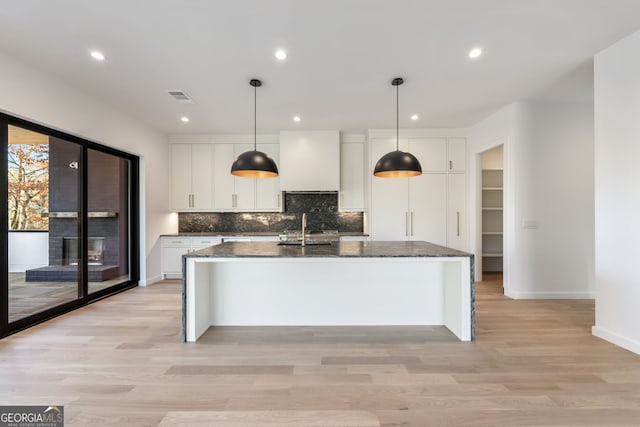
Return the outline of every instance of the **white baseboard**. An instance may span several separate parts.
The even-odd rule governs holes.
[[[614,332],[598,326],[592,326],[592,334],[597,337],[612,343],[623,348],[640,355],[640,341],[635,340],[621,335]]]
[[[510,291],[505,289],[505,295],[513,299],[595,299],[595,292],[524,292]]]
[[[163,275],[158,275],[153,277],[146,279],[148,280],[140,280],[139,283],[140,286],[147,286],[160,281],[164,279]]]

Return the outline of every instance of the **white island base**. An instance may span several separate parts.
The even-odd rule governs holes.
[[[184,341],[195,342],[210,326],[337,325],[444,325],[463,342],[473,340],[473,311],[470,257],[369,257],[285,258],[189,256],[185,258],[183,323]]]

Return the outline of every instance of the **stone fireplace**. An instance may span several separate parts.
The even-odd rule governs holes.
[[[88,265],[104,265],[104,245],[105,237],[88,237]],[[63,237],[63,254],[62,265],[78,265],[78,237]]]
[[[126,160],[93,150],[88,150],[88,198],[87,202],[88,264],[88,281],[104,281],[128,274],[128,206],[127,202],[128,170]],[[80,231],[78,215],[80,203],[80,185],[78,164],[81,152],[80,146],[50,137],[49,175],[49,265],[26,271],[25,281],[76,281],[78,277],[79,239]]]

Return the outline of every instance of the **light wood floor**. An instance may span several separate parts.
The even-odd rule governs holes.
[[[459,426],[640,425],[640,357],[590,335],[594,319],[594,303],[586,300],[516,301],[503,297],[500,281],[480,283],[477,287],[477,342],[461,343],[443,327],[281,327],[211,328],[199,343],[183,344],[180,338],[180,284],[168,281],[145,288],[136,288],[0,341],[0,404],[64,405],[67,426],[252,426]]]

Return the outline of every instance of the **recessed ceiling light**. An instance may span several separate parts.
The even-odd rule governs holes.
[[[275,57],[280,60],[283,60],[287,58],[287,54],[284,50],[280,49],[275,52]]]
[[[105,56],[100,52],[98,51],[91,51],[90,56],[96,60],[101,61],[105,60]]]
[[[470,53],[468,54],[469,58],[473,59],[477,58],[482,55],[482,49],[480,48],[474,48],[468,52]]]
[[[301,120],[301,117],[299,116],[294,116],[293,119],[293,121],[298,122],[302,121]]]
[[[184,116],[182,117],[181,117],[180,121],[181,119],[181,121],[186,123],[190,121],[190,119],[188,117]]]
[[[415,121],[419,119],[419,116],[416,114],[415,114],[411,116],[411,120]]]

